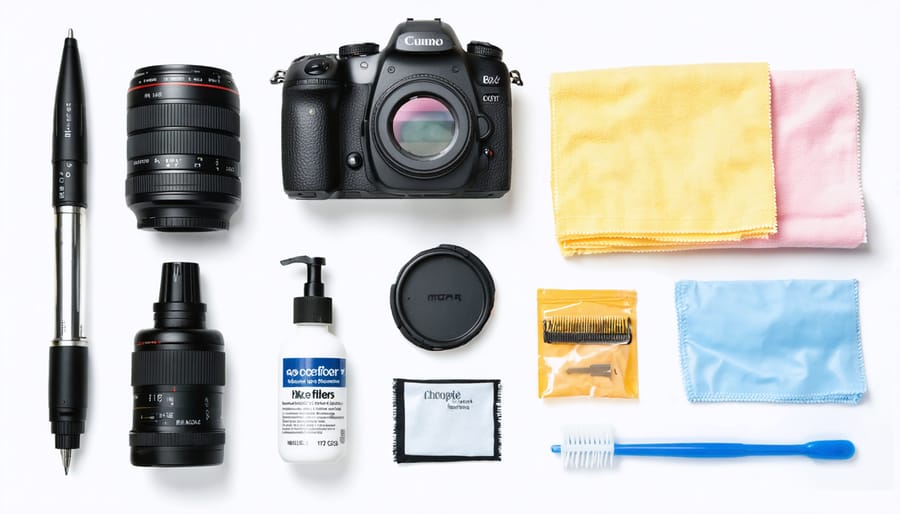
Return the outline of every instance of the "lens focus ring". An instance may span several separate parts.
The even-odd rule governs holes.
[[[153,104],[136,107],[129,110],[127,114],[127,129],[129,134],[152,129],[175,127],[186,127],[213,130],[226,132],[236,137],[240,135],[240,118],[238,113],[230,109],[211,105],[180,103],[168,103],[166,104]]]
[[[164,130],[134,135],[128,138],[127,145],[128,159],[152,155],[179,154],[208,155],[214,155],[235,161],[240,161],[240,142],[233,137],[217,133],[207,132],[198,132],[187,130]]]
[[[205,447],[225,444],[225,432],[132,432],[129,436],[129,442],[132,447],[177,447],[194,446]]]
[[[126,195],[134,195],[164,193],[195,192],[204,192],[214,194],[224,194],[237,197],[241,197],[241,182],[237,177],[230,175],[202,174],[196,173],[172,172],[137,175],[132,175],[126,178]]]
[[[196,385],[225,386],[225,353],[217,351],[141,351],[132,353],[132,387],[160,385]]]

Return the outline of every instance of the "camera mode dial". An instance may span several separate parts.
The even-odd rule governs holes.
[[[313,58],[307,62],[304,68],[304,72],[308,75],[316,76],[322,74],[326,72],[330,69],[330,64],[328,60],[324,58]]]
[[[343,59],[353,57],[357,57],[377,54],[381,47],[375,43],[368,42],[366,43],[361,43],[344,45],[339,48],[339,57]]]
[[[501,60],[504,52],[498,47],[489,43],[480,41],[471,41],[467,46],[467,52],[474,55],[487,58]]]
[[[338,86],[339,82],[341,63],[335,54],[314,54],[293,62],[291,66],[284,75],[283,81],[297,86],[318,88],[324,86]]]

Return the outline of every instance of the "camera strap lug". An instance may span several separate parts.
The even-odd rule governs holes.
[[[280,84],[284,82],[286,73],[284,70],[277,70],[270,79],[270,83],[274,85]]]
[[[512,70],[508,73],[510,74],[510,79],[512,84],[520,86],[523,86],[524,84],[522,80],[520,72],[517,70]]]

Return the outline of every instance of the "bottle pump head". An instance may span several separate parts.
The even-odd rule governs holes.
[[[293,309],[293,323],[319,323],[332,324],[332,299],[325,296],[325,288],[322,279],[322,267],[326,263],[325,258],[317,257],[299,256],[280,261],[282,265],[301,263],[307,265],[307,281],[304,286],[304,296],[294,298]]]

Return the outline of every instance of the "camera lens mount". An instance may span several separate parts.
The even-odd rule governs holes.
[[[408,98],[396,108],[391,117],[392,133],[392,140],[409,156],[424,159],[432,159],[440,157],[450,148],[458,135],[456,128],[456,122],[448,107],[439,99],[429,96],[414,96]]]
[[[372,138],[379,153],[398,172],[410,178],[421,179],[437,178],[450,172],[471,146],[473,139],[474,113],[458,88],[441,77],[430,75],[418,75],[396,85],[385,93],[375,105]]]

